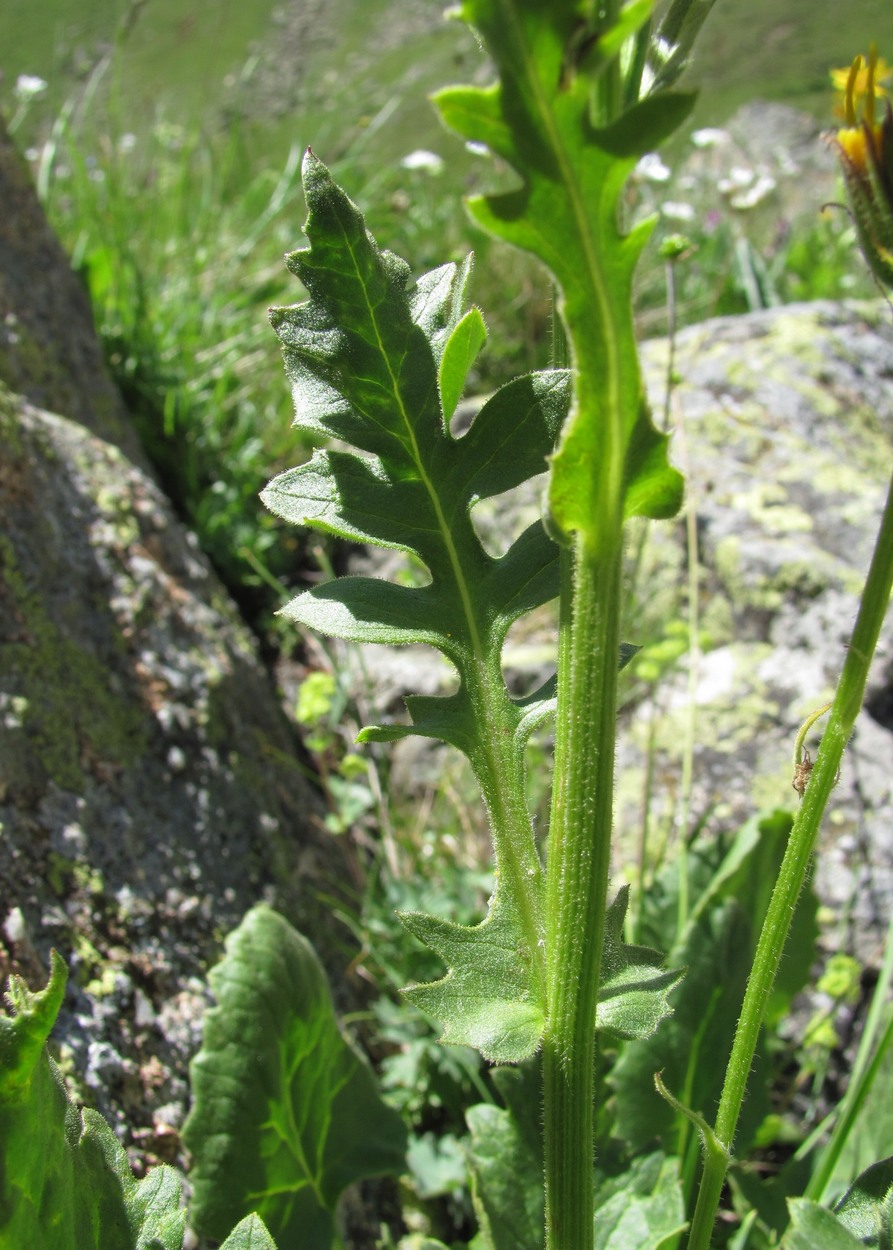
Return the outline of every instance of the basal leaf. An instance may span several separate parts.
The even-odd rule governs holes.
[[[485,1104],[471,1107],[466,1114],[470,1135],[467,1149],[472,1181],[472,1198],[480,1229],[479,1238],[486,1250],[541,1250],[543,1243],[544,1207],[542,1185],[542,1147],[539,1128],[538,1068],[529,1073],[517,1068],[501,1068],[492,1074],[508,1104],[506,1108]]]
[[[835,1213],[843,1225],[865,1246],[877,1247],[881,1250],[889,1250],[893,1245],[893,1156],[871,1165],[857,1177],[835,1208]]]
[[[883,1054],[875,1054],[872,1059],[872,1068],[875,1072],[869,1096],[865,1099],[838,1159],[832,1182],[834,1192],[839,1193],[855,1175],[862,1177],[868,1175],[875,1160],[885,1158],[893,1153],[893,1046],[888,1046]]]
[[[594,1240],[594,1250],[667,1250],[678,1243],[679,1236],[685,1227],[685,1208],[678,1159],[656,1153],[633,1161],[631,1167],[597,1194]]]
[[[51,976],[44,990],[32,993],[19,977],[11,977],[5,998],[8,1005],[15,1014],[0,1016],[0,1093],[5,1107],[27,1100],[38,1063],[61,1006],[67,979],[65,963],[55,950],[51,957]]]
[[[558,287],[575,374],[575,400],[552,463],[549,496],[552,526],[565,534],[581,533],[595,546],[630,515],[664,517],[674,514],[681,500],[681,477],[667,462],[667,440],[650,421],[640,377],[631,309],[633,271],[651,228],[644,222],[624,236],[621,226],[623,189],[636,160],[653,149],[681,122],[691,107],[692,97],[664,95],[646,98],[619,116],[593,117],[592,75],[605,69],[646,16],[645,5],[626,5],[614,28],[586,31],[577,0],[462,0],[460,15],[481,33],[499,72],[500,82],[488,88],[452,87],[434,97],[446,122],[466,139],[484,144],[514,167],[523,182],[519,189],[470,201],[471,213],[487,230],[538,257],[551,271]]]
[[[0,1247],[4,1250],[44,1247],[57,1250],[181,1250],[185,1217],[180,1208],[180,1179],[174,1170],[165,1166],[152,1169],[140,1182],[134,1179],[124,1151],[99,1113],[79,1110],[69,1100],[61,1074],[47,1054],[45,1044],[61,1004],[66,981],[65,963],[54,951],[50,981],[43,991],[31,994],[19,979],[12,978],[7,1000],[15,1015],[0,1015]]]
[[[711,1123],[718,1103],[726,1063],[765,910],[783,857],[791,824],[789,813],[775,812],[746,823],[736,835],[701,893],[686,930],[667,958],[670,967],[685,968],[684,980],[669,993],[673,1015],[662,1023],[656,1036],[626,1044],[609,1078],[616,1092],[617,1132],[636,1151],[659,1139],[669,1144],[677,1130],[673,1109],[655,1092],[654,1074],[659,1071],[668,1090]],[[814,953],[816,898],[810,889],[800,898],[782,974],[768,1008],[774,1017],[788,1009],[793,996],[807,980]],[[757,1050],[754,1073],[735,1141],[742,1152],[768,1111],[765,1075],[766,1055],[763,1046]],[[678,871],[674,863],[657,882],[654,894],[665,892],[671,905]]]
[[[863,1244],[838,1218],[833,1212],[808,1199],[792,1199],[789,1203],[791,1222],[781,1241],[780,1250],[860,1250]]]
[[[273,910],[262,906],[254,908],[227,940],[225,957],[209,975],[217,1006],[207,1013],[203,1045],[191,1068],[194,1102],[183,1136],[194,1158],[191,1221],[202,1234],[222,1238],[240,1219],[256,1211],[280,1244],[308,1250],[329,1250],[334,1232],[333,1212],[345,1186],[365,1177],[403,1170],[406,1134],[398,1115],[380,1101],[370,1068],[339,1031],[325,977],[310,944]]]

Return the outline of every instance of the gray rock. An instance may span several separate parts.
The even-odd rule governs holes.
[[[689,822],[709,832],[739,822],[760,807],[794,807],[791,758],[797,730],[807,716],[833,696],[868,566],[893,463],[893,331],[887,306],[815,303],[704,324],[679,335],[676,366],[682,380],[672,396],[677,461],[688,446],[688,501],[697,516],[700,620],[707,636],[696,670],[694,726],[695,753]],[[837,917],[827,934],[864,958],[877,957],[893,902],[893,718],[893,622],[887,620],[862,710],[823,827],[814,877],[821,898]],[[680,810],[681,745],[687,728],[689,675],[686,662],[648,694],[637,691],[624,718],[619,753],[619,828],[624,831],[641,823],[642,789],[648,740],[656,745],[655,768],[663,783],[650,810],[655,829],[672,825]],[[684,528],[680,523],[651,527],[645,563],[654,586],[662,586],[661,566],[680,569],[657,596],[658,613],[648,612],[649,581],[639,588],[639,620],[654,637],[670,618],[688,612],[679,556],[685,561]],[[658,408],[666,362],[666,344],[646,345],[646,373]],[[815,753],[821,721],[807,742]]]
[[[317,896],[345,878],[340,846],[321,832],[322,803],[255,644],[193,538],[180,524],[147,468],[119,397],[103,370],[85,297],[52,236],[9,142],[0,135],[0,563],[0,983],[14,970],[36,987],[45,981],[50,945],[69,961],[69,986],[56,1034],[63,1066],[81,1092],[114,1122],[138,1162],[180,1157],[177,1132],[155,1133],[153,1109],[165,1106],[165,1124],[181,1123],[188,1098],[186,1067],[200,1037],[205,971],[221,954],[223,937],[261,897],[273,902],[315,940],[330,968],[338,966],[342,940]]]
[[[124,1094],[127,1126],[137,1133],[151,1123],[152,1104],[185,1095],[185,1066],[195,1042],[194,1029],[179,1027],[180,1006],[191,1016],[203,997],[194,980],[220,955],[222,937],[260,897],[268,897],[324,945],[332,933],[314,894],[322,882],[339,875],[337,845],[318,832],[321,803],[307,779],[297,743],[248,634],[206,562],[154,483],[116,448],[73,423],[4,394],[0,400],[0,870],[6,922],[0,960],[39,980],[51,944],[70,960],[70,990],[56,1037],[106,1114],[119,1115]],[[107,1083],[109,1048],[152,1076],[148,1085]]]

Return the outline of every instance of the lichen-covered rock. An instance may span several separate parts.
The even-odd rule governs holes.
[[[185,1106],[185,1064],[197,1041],[205,993],[199,976],[219,954],[221,938],[261,896],[275,901],[312,936],[330,936],[315,893],[338,876],[336,845],[321,836],[313,818],[320,805],[302,767],[297,743],[247,633],[198,549],[155,484],[117,448],[75,424],[0,390],[0,838],[1,964],[14,962],[35,980],[52,944],[68,957],[72,976],[58,1035],[71,1069],[86,1091],[149,1154],[177,1154],[176,1129]]]
[[[317,899],[345,878],[340,846],[323,834],[319,795],[253,641],[191,535],[182,527],[152,477],[121,400],[103,368],[85,294],[46,222],[25,169],[0,125],[0,594],[0,986],[12,970],[42,985],[51,944],[67,958],[71,975],[57,1034],[63,1063],[85,1098],[107,1114],[137,1158],[179,1158],[178,1130],[188,1103],[186,1067],[198,1040],[205,1000],[204,973],[221,952],[223,936],[261,896],[274,902],[313,938],[334,972],[342,935]]]
[[[856,613],[893,464],[893,327],[886,304],[854,305],[816,303],[705,323],[682,332],[677,341],[676,369],[681,380],[672,395],[676,461],[687,460],[688,501],[696,516],[700,626],[705,632],[704,652],[697,661],[694,712],[690,730],[686,662],[625,714],[619,752],[619,827],[628,831],[640,828],[648,751],[653,769],[652,830],[658,839],[681,810],[682,745],[691,731],[695,746],[689,827],[726,828],[761,807],[793,807],[792,757],[795,735],[804,718],[832,697]],[[864,957],[876,956],[893,900],[893,624],[887,620],[865,700],[825,821],[815,875],[821,899],[838,913],[831,933]],[[654,641],[669,619],[686,619],[687,552],[684,522],[652,527],[638,597],[645,642]],[[659,407],[666,368],[666,343],[646,344],[645,359],[653,400]],[[807,741],[814,753],[822,722]]]
[[[204,998],[201,974],[220,953],[221,938],[260,897],[273,899],[312,936],[331,937],[315,893],[340,875],[338,847],[318,833],[318,801],[254,644],[203,558],[153,481],[113,446],[72,423],[0,391],[0,873],[3,928],[0,963],[14,962],[36,980],[51,943],[68,958],[72,977],[57,1036],[73,1073],[93,1100],[150,1155],[177,1155],[176,1131],[186,1102],[185,1064],[196,1044]]]

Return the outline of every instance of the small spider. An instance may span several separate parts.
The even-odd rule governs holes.
[[[809,752],[804,750],[803,757],[801,761],[795,764],[792,786],[802,799],[811,773],[813,768],[813,764]]]
[[[814,765],[808,751],[804,749],[802,760],[795,764],[792,786],[802,799]],[[835,786],[839,783],[841,775],[839,766],[834,781]]]

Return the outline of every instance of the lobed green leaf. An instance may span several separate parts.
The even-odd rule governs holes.
[[[652,227],[644,222],[625,235],[621,227],[623,186],[636,161],[673,131],[691,108],[693,97],[667,94],[646,98],[606,125],[593,120],[592,76],[607,68],[648,15],[646,4],[625,5],[614,27],[590,31],[583,25],[577,0],[559,0],[546,6],[538,0],[463,0],[460,15],[482,33],[500,74],[499,84],[487,88],[451,87],[434,97],[446,123],[468,140],[484,144],[514,167],[523,183],[517,190],[472,199],[469,210],[488,231],[539,257],[556,279],[575,375],[575,400],[552,462],[549,492],[551,524],[558,533],[583,535],[596,546],[628,516],[672,516],[681,501],[682,479],[667,461],[667,438],[652,425],[641,382],[631,310],[633,270]]]
[[[514,618],[558,594],[557,551],[539,526],[521,536],[505,556],[494,560],[483,549],[469,515],[475,501],[513,488],[545,467],[570,401],[570,376],[557,372],[517,379],[488,399],[463,437],[453,437],[448,427],[470,367],[486,336],[480,312],[462,308],[471,264],[444,266],[420,278],[413,292],[407,290],[409,269],[398,257],[379,251],[359,212],[310,151],[303,164],[310,248],[291,254],[286,261],[311,294],[308,303],[271,311],[293,389],[297,423],[336,438],[352,449],[319,451],[309,463],[278,476],[262,494],[267,505],[285,519],[349,539],[412,552],[430,570],[430,585],[411,588],[369,579],[346,579],[304,592],[283,610],[303,625],[352,640],[394,643],[423,642],[439,648],[460,671],[460,700],[475,700],[468,678],[484,664],[495,678],[504,637]],[[521,719],[503,688],[496,714]]]
[[[532,993],[532,952],[526,947],[524,934],[514,909],[502,903],[502,893],[496,892],[486,920],[476,927],[464,926],[419,913],[401,913],[403,927],[442,957],[450,969],[444,978],[431,984],[410,986],[404,991],[409,999],[444,1025],[440,1042],[472,1045],[487,1059],[499,1063],[520,1062],[537,1050],[544,1025],[544,1013],[540,999]]]

